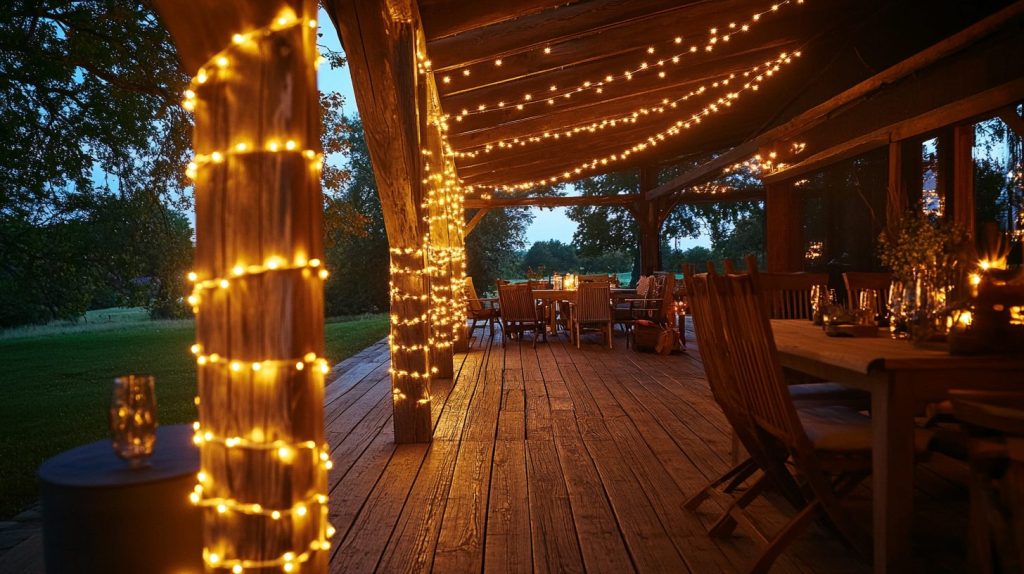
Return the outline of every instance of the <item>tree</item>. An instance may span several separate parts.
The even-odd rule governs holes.
[[[520,256],[518,252],[525,248],[525,233],[534,217],[527,208],[501,208],[490,210],[465,238],[467,262],[467,274],[472,277],[478,293],[493,292],[496,279],[509,276],[513,273],[521,273],[519,265]],[[473,214],[467,213],[467,220]]]
[[[521,263],[524,274],[528,268],[537,272],[542,266],[547,274],[572,272],[578,270],[579,264],[575,250],[572,246],[553,239],[552,240],[535,242],[526,253]]]
[[[333,271],[325,286],[325,310],[328,315],[336,315],[386,311],[390,304],[388,288],[390,258],[381,202],[377,191],[372,165],[361,122],[357,119],[347,119],[344,128],[334,132],[341,141],[331,144],[347,153],[348,165],[346,169],[337,173],[338,180],[325,185],[325,202],[326,262]]]

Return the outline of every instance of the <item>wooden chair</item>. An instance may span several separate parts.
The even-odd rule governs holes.
[[[876,272],[843,272],[843,278],[847,294],[847,305],[850,310],[855,310],[859,308],[860,294],[865,291],[873,290],[876,294],[876,315],[885,315],[887,311],[886,307],[892,280],[892,273]]]
[[[524,331],[534,331],[533,346],[536,347],[538,333],[546,341],[546,323],[542,315],[538,311],[529,283],[501,284],[498,288],[501,321],[503,330],[503,347],[509,337],[514,334],[521,338]]]
[[[758,536],[764,547],[763,553],[751,570],[755,572],[765,572],[788,544],[816,518],[826,518],[851,546],[866,558],[870,557],[870,539],[852,522],[839,500],[871,472],[871,418],[844,406],[813,406],[797,409],[785,384],[763,299],[755,289],[755,279],[749,275],[731,275],[722,278],[718,295],[730,360],[742,401],[762,443],[776,445],[789,453],[795,472],[800,476],[808,502],[786,526],[770,541],[762,535]]]
[[[470,328],[470,336],[476,327],[479,321],[483,321],[490,326],[490,337],[493,337],[495,333],[495,326],[498,322],[500,314],[497,298],[479,298],[474,285],[472,277],[466,277],[464,286],[467,309],[467,316],[472,322]]]
[[[573,332],[577,348],[581,347],[581,333],[583,329],[593,325],[606,334],[609,349],[613,348],[612,330],[614,311],[611,302],[609,282],[589,282],[581,283],[578,287],[575,302],[570,304],[570,313]]]
[[[812,319],[812,305],[811,296],[812,288],[816,285],[826,289],[828,285],[828,274],[821,273],[794,272],[790,273],[774,272],[757,272],[756,259],[748,256],[747,261],[748,270],[754,276],[757,283],[757,288],[764,298],[764,303],[771,319]]]
[[[1024,572],[1024,392],[951,390],[950,394],[954,412],[969,433],[968,455],[970,464],[970,522],[968,530],[968,570],[982,574],[997,572]]]
[[[709,273],[695,274],[691,265],[684,270],[684,279],[689,299],[690,311],[707,380],[714,399],[719,406],[733,430],[733,437],[749,454],[724,473],[694,493],[683,505],[687,510],[696,511],[704,501],[716,497],[726,509],[708,530],[712,535],[722,535],[730,532],[737,522],[750,531],[761,534],[744,510],[769,484],[775,487],[797,508],[802,508],[805,503],[802,493],[785,466],[788,455],[785,449],[762,443],[737,387],[716,289],[712,289],[711,282],[718,280],[709,264]],[[743,495],[735,500],[730,495],[755,474],[759,475]]]

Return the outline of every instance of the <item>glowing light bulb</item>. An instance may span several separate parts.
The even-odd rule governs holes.
[[[229,62],[228,58],[224,56],[219,56],[215,61],[218,67],[223,68],[227,67],[229,63]]]

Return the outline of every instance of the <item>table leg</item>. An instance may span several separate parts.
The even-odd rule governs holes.
[[[874,573],[907,572],[910,564],[910,531],[913,506],[914,440],[914,403],[910,381],[899,381],[895,375],[889,375],[872,392],[873,462],[872,476],[873,492],[874,556]]]

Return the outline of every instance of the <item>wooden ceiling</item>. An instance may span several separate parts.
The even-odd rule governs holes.
[[[680,156],[721,150],[735,145],[829,97],[997,8],[995,1],[984,10],[965,11],[958,1],[820,0],[505,0],[497,3],[457,0],[419,0],[419,9],[443,110],[449,117],[449,141],[456,152],[478,152],[456,160],[459,174],[466,184],[481,187],[510,185],[558,176],[596,158],[619,153],[697,112],[726,91],[711,88],[711,83],[786,53],[799,50],[804,55],[766,80],[757,92],[745,91],[732,106],[650,149],[578,174],[578,178],[639,165],[664,163]],[[486,146],[566,131],[678,99],[703,85],[709,90],[661,113],[642,115],[634,122],[576,135],[483,152]],[[726,31],[730,23],[750,22],[752,14],[769,10],[745,32],[731,34],[729,42],[719,41],[709,53],[705,48],[711,27]],[[649,66],[628,80],[620,79],[603,86],[600,94],[593,88],[563,96],[569,89],[638,68],[643,61]],[[678,64],[671,63],[671,56],[682,53]],[[700,46],[696,53],[686,52],[690,45]],[[545,93],[557,95],[549,105]],[[475,111],[482,103],[489,111]],[[461,111],[471,112],[458,120]]]

